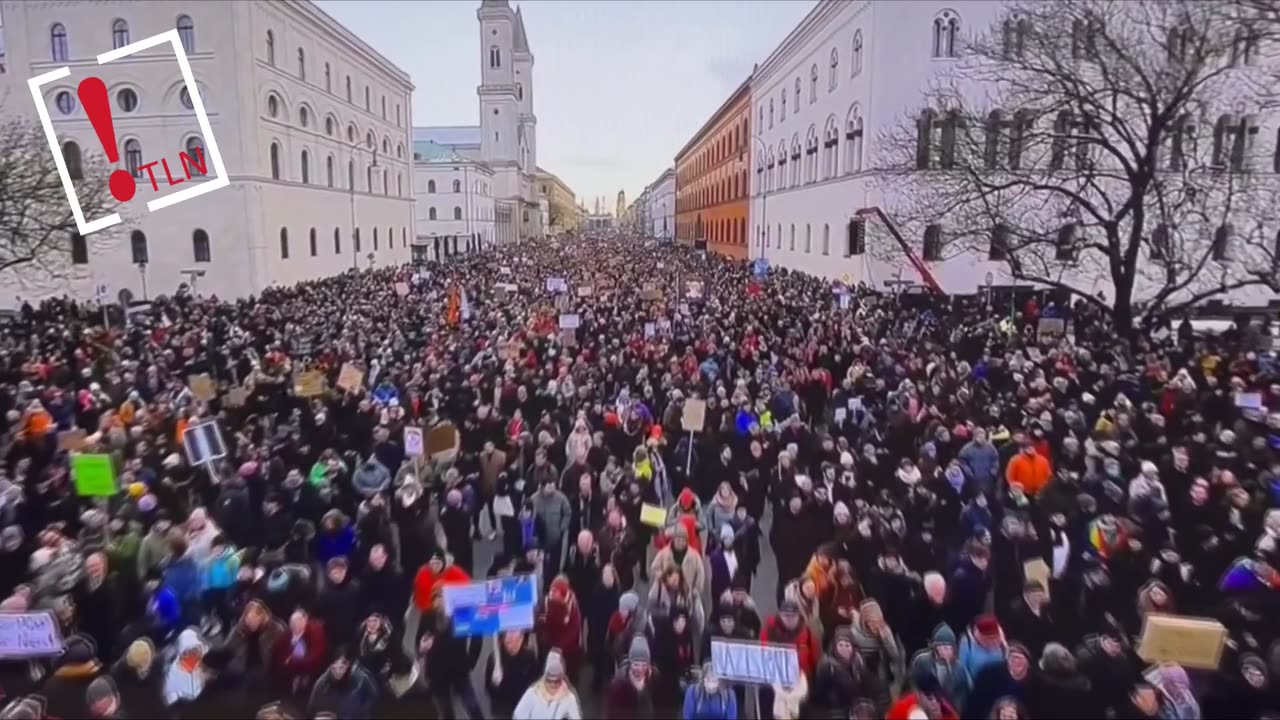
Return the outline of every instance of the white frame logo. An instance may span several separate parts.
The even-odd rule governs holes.
[[[166,43],[173,49],[203,137],[204,149],[215,172],[214,179],[147,202],[148,211],[153,212],[228,186],[229,180],[221,154],[212,132],[210,122],[179,35],[176,28],[96,56],[99,66]],[[86,221],[56,135],[42,92],[44,85],[70,76],[71,72],[68,65],[27,80],[37,111],[81,237],[123,222],[118,212],[90,221]]]

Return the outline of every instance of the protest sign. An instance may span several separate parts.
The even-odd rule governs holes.
[[[1265,408],[1262,394],[1257,392],[1238,392],[1234,394],[1234,403],[1237,408],[1261,410]]]
[[[58,450],[62,451],[73,452],[81,450],[86,445],[87,433],[84,429],[76,429],[60,432],[57,435]]]
[[[702,299],[704,292],[704,283],[701,281],[687,281],[685,297],[691,299]]]
[[[652,322],[646,322],[644,326],[644,338],[653,338],[656,334],[656,323]]]
[[[229,408],[236,408],[243,407],[246,403],[249,397],[249,392],[241,387],[232,387],[224,400],[225,405]]]
[[[64,648],[63,638],[57,621],[51,612],[0,613],[0,658],[9,659],[23,659],[61,654]]]
[[[108,454],[73,454],[70,459],[71,473],[77,496],[86,497],[110,497],[118,492],[114,465],[112,456]]]
[[[434,426],[426,435],[426,453],[433,461],[446,462],[450,461],[456,456],[460,441],[458,430],[451,422],[446,421]]]
[[[421,457],[424,453],[424,441],[422,429],[415,427],[405,427],[404,432],[403,441],[405,452],[408,457]]]
[[[767,275],[769,268],[769,263],[768,259],[762,257],[760,258],[756,258],[753,264],[753,275],[758,279],[762,279]]]
[[[574,313],[564,313],[559,316],[559,327],[563,330],[570,329],[568,330],[577,329],[580,325],[580,318],[578,314]]]
[[[577,291],[577,297],[583,298],[590,297],[593,291],[590,285],[578,286]]]
[[[504,360],[510,360],[519,359],[521,352],[521,347],[519,342],[509,341],[500,344],[498,348],[499,357]]]
[[[775,685],[783,687],[793,687],[799,680],[798,656],[794,646],[766,644],[754,642],[725,641],[713,639],[711,645],[712,667],[719,678],[732,682],[757,685]]]
[[[1038,341],[1052,341],[1065,335],[1066,329],[1066,323],[1065,319],[1059,318],[1042,318],[1038,321],[1037,332]]]
[[[192,395],[202,402],[209,402],[216,398],[217,395],[216,386],[212,378],[208,374],[188,375],[187,383]]]
[[[501,275],[512,275],[512,269],[508,266],[500,266],[499,271]]]
[[[337,387],[348,392],[355,392],[363,387],[364,371],[351,363],[347,362],[342,365],[337,383]]]
[[[538,599],[537,576],[532,574],[501,577],[481,582],[445,585],[443,592],[446,613],[452,618],[453,634],[458,637],[489,636],[508,630],[525,630],[533,627],[535,622],[535,612]]]
[[[563,277],[548,277],[546,280],[546,288],[548,292],[567,292],[567,284]]]
[[[647,285],[640,291],[640,298],[645,301],[655,301],[661,299],[662,295],[661,291],[651,285]]]
[[[646,503],[641,505],[640,522],[645,525],[656,528],[662,528],[665,524],[667,513],[661,506],[651,505]]]
[[[571,306],[570,297],[566,294],[559,294],[555,296],[554,306],[557,311],[561,313],[567,312]]]
[[[691,398],[686,400],[683,408],[682,421],[682,426],[685,432],[700,432],[704,429],[706,408],[706,401],[698,398]]]
[[[227,454],[226,448],[218,426],[215,421],[209,421],[194,425],[189,425],[183,434],[183,443],[189,462],[193,466],[198,466],[223,457]]]
[[[577,340],[576,331],[572,329],[564,329],[560,331],[559,337],[559,341],[562,346],[568,348],[572,348],[577,347]]]
[[[325,380],[322,372],[314,370],[300,373],[295,377],[294,386],[295,395],[306,398],[321,395],[324,391]]]
[[[1150,613],[1146,615],[1137,650],[1139,657],[1149,662],[1173,662],[1187,667],[1214,670],[1218,669],[1228,630],[1219,622],[1210,618],[1198,618]]]
[[[1042,558],[1037,558],[1023,562],[1024,577],[1025,581],[1036,581],[1040,582],[1044,589],[1047,597],[1050,588],[1051,572],[1049,565]]]
[[[403,282],[398,282],[394,284],[394,292],[400,297],[406,297],[410,291],[408,284]]]

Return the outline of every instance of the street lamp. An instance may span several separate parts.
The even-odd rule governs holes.
[[[765,238],[768,232],[767,213],[767,195],[766,186],[763,173],[758,173],[762,210],[762,226],[763,230],[758,239],[761,246],[761,258],[765,258],[765,253],[768,248],[768,244]],[[767,148],[759,135],[752,135],[752,140],[760,145],[761,151],[760,157],[762,161],[767,152]]]
[[[350,213],[352,232],[351,241],[353,264],[353,269],[358,270],[359,260],[357,244],[358,232],[356,221],[355,184],[355,178],[354,161],[357,151],[362,149],[358,142],[352,144],[352,158],[349,168],[349,185]],[[377,161],[377,147],[371,147],[372,158],[371,169],[380,167]],[[372,175],[369,176],[371,184]],[[371,185],[369,191],[371,192]]]

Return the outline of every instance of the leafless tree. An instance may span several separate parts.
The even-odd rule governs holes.
[[[77,225],[42,127],[22,119],[13,118],[0,121],[0,272],[16,280],[17,285],[26,289],[48,287],[73,276],[73,238],[78,237]],[[101,156],[64,146],[63,150],[85,218],[92,220],[114,211],[117,203],[109,192],[107,180],[110,170]],[[84,239],[86,254],[107,249],[118,235],[111,228],[94,233]]]
[[[1128,332],[1143,315],[1169,317],[1210,298],[1253,286],[1279,292],[1280,204],[1275,173],[1280,172],[1275,120],[1268,116],[1280,100],[1276,49],[1264,14],[1248,0],[1237,2],[1094,0],[1044,0],[1010,4],[995,23],[967,41],[952,69],[929,88],[920,109],[882,134],[878,157],[890,210],[914,237],[925,237],[925,255],[939,261],[973,253],[1002,265],[1012,279],[1066,292],[1109,313],[1119,331]]]

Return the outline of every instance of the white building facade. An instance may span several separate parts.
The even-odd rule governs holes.
[[[5,301],[67,293],[87,299],[98,282],[142,296],[171,293],[195,271],[202,271],[198,291],[239,298],[273,286],[327,276],[353,268],[408,262],[414,229],[410,127],[412,85],[409,76],[310,2],[304,0],[160,3],[123,1],[76,4],[60,2],[2,2],[7,72],[0,79],[5,101],[0,111],[35,119],[26,79],[69,65],[73,75],[45,87],[44,94],[64,157],[102,155],[99,139],[75,97],[75,83],[96,70],[96,55],[177,27],[231,182],[229,187],[151,214],[144,203],[172,191],[163,185],[155,193],[140,167],[204,145],[173,53],[160,48],[112,62],[96,72],[107,84],[122,165],[140,179],[138,195],[120,209],[124,223],[84,239],[67,237],[67,277],[36,284],[18,276],[3,278]]]
[[[416,141],[414,147],[415,224],[417,234],[413,241],[412,258],[415,262],[438,261],[450,256],[473,253],[492,246],[497,242],[495,231],[494,173],[487,165],[465,157],[449,148],[430,141]]]
[[[649,188],[648,199],[648,213],[649,228],[648,233],[651,237],[663,240],[670,240],[674,238],[675,230],[675,196],[676,184],[674,168],[667,168]]]
[[[910,206],[916,200],[907,190],[913,181],[917,190],[931,182],[923,174],[901,184],[881,170],[898,149],[876,146],[930,106],[933,91],[941,87],[977,106],[994,92],[958,71],[965,42],[999,23],[1007,5],[999,0],[887,2],[871,0],[822,0],[756,69],[752,79],[750,257],[766,257],[771,264],[883,288],[886,281],[904,280],[918,283],[924,280],[879,221],[870,220],[861,236],[853,222],[860,209]],[[991,277],[997,286],[1013,283],[1006,260],[994,259],[995,251],[968,251],[944,257],[928,258],[928,233],[947,234],[946,217],[927,228],[903,228],[905,243],[947,293],[972,293],[983,288]],[[1280,149],[1272,150],[1277,131],[1274,117],[1248,129],[1250,153],[1254,152],[1252,137],[1258,136],[1256,169],[1273,161],[1280,172]],[[1067,266],[1061,277],[1073,286],[1112,298],[1110,275]],[[1271,300],[1275,294],[1257,286],[1231,295],[1232,300],[1250,302]],[[937,152],[937,123],[927,131],[930,143],[924,157]],[[1280,253],[1280,236],[1273,226],[1266,231]],[[1064,28],[1062,37],[1075,38],[1072,28]],[[936,156],[925,165],[937,168]]]

